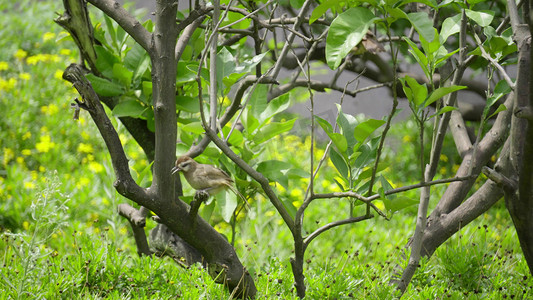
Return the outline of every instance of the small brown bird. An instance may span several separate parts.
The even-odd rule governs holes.
[[[244,197],[233,185],[234,182],[227,173],[220,169],[211,165],[201,164],[187,156],[183,156],[176,159],[175,167],[171,170],[173,175],[178,172],[182,172],[188,183],[196,190],[207,192],[210,195],[214,195],[223,190],[229,189],[242,199],[248,204]]]

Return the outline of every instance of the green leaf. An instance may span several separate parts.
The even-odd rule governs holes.
[[[444,107],[440,109],[437,113],[437,115],[441,115],[448,112],[455,110],[457,110],[457,108],[452,106],[444,106]]]
[[[216,63],[217,81],[219,88],[222,84],[222,80],[234,72],[236,64],[235,63],[235,59],[232,54],[228,51],[226,47],[222,47],[222,48],[217,54],[216,59]]]
[[[404,40],[408,43],[411,48],[409,51],[411,53],[422,69],[427,77],[431,75],[428,69],[428,59],[426,55],[421,51],[419,49],[417,45],[408,38],[404,36]]]
[[[94,45],[94,49],[97,55],[97,58],[95,63],[97,68],[104,76],[109,77],[113,77],[113,65],[120,62],[119,58],[105,48],[99,45]]]
[[[489,26],[493,20],[495,12],[490,10],[476,11],[468,9],[464,9],[467,17],[475,22],[482,27]]]
[[[410,206],[415,205],[419,203],[417,200],[414,200],[405,196],[399,196],[392,200],[386,199],[382,199],[383,203],[384,202],[385,206],[389,211],[394,212],[398,211]]]
[[[113,109],[112,112],[114,116],[119,117],[132,117],[137,118],[148,108],[144,106],[138,101],[136,100],[126,100],[128,101],[123,101],[118,103]]]
[[[265,161],[259,163],[256,170],[261,173],[271,181],[280,183],[285,189],[288,189],[288,176],[283,173],[287,170],[293,167],[291,164],[283,161],[273,160],[269,160]]]
[[[243,143],[244,139],[242,132],[236,129],[234,129],[228,141],[230,144],[235,146],[240,145]],[[223,129],[224,138],[227,139],[227,134],[228,136],[230,129],[231,131],[231,126],[225,126]]]
[[[326,41],[326,58],[328,66],[333,70],[337,68],[345,57],[353,47],[360,43],[363,38],[374,21],[378,19],[370,10],[364,7],[353,7],[342,13],[335,18],[331,24]]]
[[[434,102],[448,94],[466,88],[466,86],[448,86],[446,87],[441,87],[433,91],[426,101],[424,105],[426,107],[430,105]]]
[[[443,40],[443,44],[448,38],[448,37],[459,32],[460,30],[461,16],[462,15],[458,14],[456,15],[448,18],[443,21],[442,25],[440,35]]]
[[[489,108],[495,104],[499,99],[505,95],[509,94],[511,91],[511,89],[508,84],[507,81],[502,79],[502,80],[497,83],[494,89],[493,94],[492,96],[487,99],[487,107],[490,107]]]
[[[132,48],[126,53],[124,60],[124,66],[133,71],[132,83],[136,84],[140,80],[147,70],[149,70],[151,62],[149,57],[146,51],[138,44],[134,44]]]
[[[290,106],[290,99],[289,94],[284,94],[270,101],[267,105],[266,109],[262,112],[260,114],[259,119],[262,120],[267,120],[269,119],[276,114],[285,110]]]
[[[333,143],[341,153],[345,153],[347,151],[348,143],[347,145],[347,140],[342,134],[333,132],[333,128],[331,124],[325,120],[315,115],[315,119],[324,130]]]
[[[252,71],[255,66],[261,62],[268,52],[269,51],[256,55],[249,59],[245,59],[240,65],[236,66],[234,72],[237,73],[247,73]]]
[[[489,115],[487,119],[489,119],[496,115],[497,114],[501,112],[506,110],[507,108],[504,104],[500,104],[498,108],[497,108],[495,112],[493,112],[490,116]]]
[[[280,134],[288,131],[292,129],[296,120],[297,119],[294,119],[283,122],[273,122],[269,123],[260,129],[258,133],[257,132],[253,138],[254,143],[260,144]]]
[[[349,167],[346,162],[341,155],[332,148],[330,150],[330,158],[333,164],[340,174],[344,179],[349,180]]]
[[[370,119],[361,123],[355,127],[354,132],[354,136],[356,140],[360,142],[364,142],[375,130],[387,122],[383,120]]]
[[[309,21],[309,25],[313,23],[322,16],[332,7],[339,4],[339,0],[325,0],[316,7],[311,14]]]
[[[258,85],[255,89],[250,97],[249,106],[249,110],[256,119],[261,123],[266,120],[261,118],[261,114],[265,111],[268,105],[267,97],[268,95],[268,85]]]
[[[328,135],[332,133],[333,132],[333,128],[331,124],[325,120],[317,116],[314,116],[315,119],[322,128]]]
[[[181,130],[192,133],[197,134],[202,134],[204,133],[204,129],[201,122],[197,121],[199,122],[193,122],[185,125],[181,127]]]
[[[85,76],[90,82],[96,93],[100,96],[106,97],[110,97],[122,95],[125,91],[122,85],[115,83],[103,78],[98,77],[90,73]]]
[[[189,96],[177,95],[176,98],[176,105],[178,110],[185,111],[191,113],[197,113],[200,111],[199,102],[197,98],[194,98]]]
[[[345,138],[346,138],[348,149],[352,149],[357,142],[355,138],[353,133],[355,128],[357,124],[357,121],[354,116],[347,114],[343,113],[341,107],[338,103],[337,106],[339,113],[337,120],[337,123],[340,127]]]
[[[232,192],[230,191],[225,191],[217,194],[215,204],[216,202],[216,206],[219,206],[221,215],[225,222],[229,223],[238,204],[238,200],[236,195]]]
[[[408,19],[419,34],[421,36],[428,42],[432,42],[435,36],[435,31],[432,20],[429,18],[427,13],[423,12],[416,12],[407,14]]]
[[[402,82],[404,93],[405,91],[407,98],[411,101],[417,106],[421,105],[425,101],[427,97],[427,92],[428,94],[427,88],[425,84],[420,84],[413,78],[407,75],[403,78],[400,78],[401,84]]]
[[[113,78],[115,78],[124,85],[124,86],[129,87],[131,83],[133,75],[133,72],[129,70],[121,64],[118,63],[113,65]]]

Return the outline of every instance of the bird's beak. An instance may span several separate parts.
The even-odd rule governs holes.
[[[171,169],[171,173],[172,175],[180,171],[182,171],[180,170],[182,169],[177,166],[175,166],[175,167]]]

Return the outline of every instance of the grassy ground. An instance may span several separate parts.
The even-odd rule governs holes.
[[[63,69],[78,58],[73,44],[52,20],[56,11],[62,11],[60,1],[27,1],[19,6],[5,1],[0,4],[3,16],[0,20],[0,108],[4,115],[0,120],[0,258],[0,299],[54,299],[59,298],[110,299],[228,298],[229,294],[222,286],[215,284],[201,267],[180,268],[171,260],[138,256],[126,221],[115,214],[117,203],[128,202],[114,192],[111,165],[103,143],[87,114],[82,113],[79,121],[72,120],[73,111],[69,107],[76,95],[73,89],[60,79]],[[533,298],[532,281],[507,212],[501,203],[462,230],[436,252],[430,260],[423,263],[403,299],[472,299]],[[394,290],[388,283],[398,266],[405,265],[404,246],[414,227],[415,206],[397,213],[390,221],[379,218],[331,230],[315,240],[307,251],[305,270],[309,299],[394,299]],[[254,218],[246,217],[239,221],[235,247],[244,264],[255,278],[260,298],[296,299],[289,261],[292,247],[290,233],[267,201],[258,197],[252,204]],[[416,136],[412,123],[404,122],[393,127],[391,145],[398,145],[386,155],[394,169],[386,171],[389,178],[398,185],[413,183],[416,170],[413,153]],[[308,231],[345,214],[348,203],[336,200],[316,200],[306,214]],[[308,149],[308,139],[288,136],[283,144],[275,140],[265,155],[287,161]],[[118,125],[135,175],[148,166],[140,150]],[[445,162],[439,172],[443,177],[455,171],[457,157],[453,148],[446,148],[441,161]],[[296,206],[307,182],[303,180],[291,182],[291,191],[280,190],[280,195],[294,199]],[[327,166],[317,185],[320,190],[335,189],[333,168]],[[214,216],[211,220],[218,230],[230,237],[231,227]],[[432,202],[433,206],[444,187],[436,187]],[[417,191],[410,191],[406,196],[417,199]]]

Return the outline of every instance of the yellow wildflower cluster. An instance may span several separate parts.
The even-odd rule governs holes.
[[[8,92],[14,89],[17,82],[15,78],[10,78],[7,80],[0,78],[0,91],[4,91]]]
[[[59,107],[58,106],[54,104],[51,104],[47,106],[42,106],[41,108],[41,112],[46,115],[48,115],[50,116],[55,114],[59,111]]]
[[[49,152],[50,150],[54,148],[56,144],[55,143],[51,141],[51,139],[50,135],[42,135],[44,136],[40,136],[40,141],[36,144],[36,148],[38,152],[45,153]]]
[[[4,61],[0,61],[0,71],[4,71],[9,69],[9,65],[8,63]]]
[[[27,57],[26,61],[28,65],[35,65],[40,62],[57,62],[61,61],[61,60],[60,56],[53,54],[38,54],[31,56]]]

